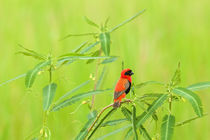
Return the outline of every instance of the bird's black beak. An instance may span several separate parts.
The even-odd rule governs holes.
[[[133,75],[135,73],[131,72],[130,75]]]

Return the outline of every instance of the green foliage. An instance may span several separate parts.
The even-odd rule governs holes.
[[[163,118],[161,128],[161,140],[171,140],[172,138],[173,133],[175,124],[175,117],[172,115],[165,115]]]
[[[140,132],[140,134],[141,132],[145,140],[152,140],[152,139],[147,131],[142,124],[139,128]]]
[[[136,85],[134,87],[138,89],[139,88],[141,88],[145,86],[155,84],[160,85],[164,85],[164,83],[156,81],[146,81],[148,82],[144,82]]]
[[[52,83],[43,88],[43,109],[44,111],[48,110],[48,109],[50,106],[52,102],[56,91],[57,85],[54,83]]]
[[[88,129],[95,119],[97,115],[97,111],[95,110],[89,113],[91,114],[88,114],[88,120],[85,124],[84,126],[79,133],[75,139],[76,140],[84,140],[84,139],[88,132]]]
[[[198,116],[188,119],[184,121],[180,122],[177,123],[176,126],[182,126],[193,121],[203,117],[207,115],[208,114],[204,114],[202,117]]]
[[[101,63],[101,64],[105,64],[113,62],[117,60],[117,57],[110,57],[112,58],[104,59]]]
[[[128,120],[127,118],[123,118],[125,119],[120,119],[108,121],[102,124],[101,127],[112,126],[122,123]]]
[[[95,27],[99,29],[100,28],[99,25],[98,25],[94,22],[85,16],[85,19],[88,24]]]
[[[102,33],[99,35],[99,38],[101,43],[101,47],[103,51],[106,56],[109,56],[110,52],[110,42],[111,44],[110,37],[110,33],[106,32]]]
[[[201,82],[199,83],[198,83],[188,86],[187,89],[192,91],[196,91],[208,88],[210,87],[210,82]]]
[[[165,94],[159,97],[159,98],[155,100],[147,110],[148,111],[143,112],[141,116],[138,117],[137,122],[137,126],[139,126],[143,124],[155,111],[157,109],[162,105],[167,98],[168,96],[169,95]]]
[[[178,95],[183,97],[188,100],[191,104],[196,114],[201,117],[203,114],[202,104],[200,99],[198,95],[189,90],[188,89],[179,87],[179,88],[172,89],[174,90],[172,92]]]
[[[79,94],[76,95],[71,97],[71,98],[65,100],[60,103],[59,103],[54,106],[53,107],[51,111],[56,111],[60,110],[60,109],[68,106],[71,105],[76,102],[86,97],[93,95],[100,94],[111,90],[113,89],[106,89],[104,90],[95,90]]]
[[[132,106],[132,123],[133,131],[135,135],[135,140],[138,140],[138,137],[136,125],[136,108],[133,104]]]
[[[32,87],[32,86],[39,71],[40,71],[45,67],[51,63],[51,62],[49,59],[48,61],[44,61],[35,66],[32,70],[28,71],[25,78],[25,86],[28,88]]]

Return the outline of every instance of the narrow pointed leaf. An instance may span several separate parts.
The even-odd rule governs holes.
[[[26,76],[26,73],[22,74],[11,79],[3,82],[1,84],[0,82],[0,87],[11,82]]]
[[[106,56],[109,56],[110,52],[110,33],[106,32],[102,33],[99,35],[99,37],[101,43],[101,47],[103,51]]]
[[[65,94],[58,99],[55,104],[62,100],[63,99],[67,97],[73,93],[77,91],[81,88],[86,85],[91,81],[89,80],[85,82],[76,87]]]
[[[132,136],[133,132],[133,129],[131,127],[127,132],[124,138],[124,140],[130,140],[128,139]]]
[[[76,140],[84,140],[84,139],[88,132],[88,129],[90,126],[94,121],[97,115],[97,111],[95,110],[89,114],[88,115],[88,120],[85,124],[84,126],[79,133],[75,139]]]
[[[96,42],[91,44],[85,48],[81,50],[81,54],[86,53],[87,52],[100,43],[99,41]]]
[[[116,130],[109,133],[101,137],[95,139],[98,140],[103,140],[109,136],[113,135],[122,131],[130,127],[131,127],[130,123],[129,125],[127,125],[118,129],[116,129]],[[132,132],[132,131],[131,130],[131,132]]]
[[[100,56],[100,50],[96,50],[91,56],[92,57],[96,57]],[[90,64],[90,63],[94,62],[95,59],[90,59],[88,60],[87,60],[86,64]]]
[[[198,95],[192,92],[192,91],[185,88],[184,88],[178,87],[180,88],[176,88],[172,90],[172,92],[178,95],[183,97],[188,100],[191,104],[196,114],[201,117],[203,115],[202,104],[200,99]]]
[[[116,30],[122,26],[128,23],[136,18],[140,15],[145,12],[145,8],[144,10],[140,11],[136,14],[128,19],[119,24],[110,30],[110,32],[112,32]]]
[[[207,115],[208,114],[205,114],[201,117],[197,116],[186,120],[181,122],[179,122],[175,125],[177,126],[181,126],[191,122],[198,119],[203,117]]]
[[[139,126],[143,124],[149,117],[153,115],[153,114],[164,102],[167,98],[168,96],[169,95],[165,94],[161,96],[153,102],[151,106],[146,110],[148,111],[144,111],[138,118],[137,116],[137,126]]]
[[[139,101],[144,100],[154,99],[158,98],[164,94],[162,93],[163,94],[159,93],[149,93],[145,94],[138,98],[141,100]]]
[[[135,140],[138,140],[138,136],[136,126],[136,108],[133,104],[132,109],[132,123],[133,131],[135,135]]]
[[[123,107],[122,106],[121,111],[128,121],[129,120],[131,123],[132,119],[132,117],[131,119],[132,115],[131,111],[126,108],[127,107]]]
[[[94,22],[85,16],[85,19],[88,24],[97,28],[99,28],[99,25],[98,25]]]
[[[180,85],[181,80],[181,76],[180,63],[178,63],[178,66],[171,80],[170,86],[172,86],[173,87],[178,85],[179,83]]]
[[[117,60],[118,57],[113,57],[106,59],[101,62],[101,64],[104,64],[111,63]]]
[[[74,53],[78,53],[87,43],[87,41],[84,42],[77,47],[73,50],[71,51]]]
[[[44,111],[48,110],[48,109],[52,102],[56,91],[57,85],[54,83],[52,83],[43,88],[43,109]]]
[[[32,87],[33,84],[37,75],[37,74],[41,69],[50,64],[51,61],[45,61],[43,62],[42,62],[37,65],[31,70],[27,72],[25,79],[25,86],[28,88]]]
[[[175,123],[175,117],[172,115],[165,115],[162,121],[161,130],[161,140],[170,140],[172,139]]]
[[[66,107],[73,104],[78,101],[84,98],[89,96],[103,93],[109,91],[113,90],[111,89],[107,89],[105,90],[97,90],[91,91],[84,93],[79,94],[71,97],[72,98],[67,99],[62,102],[57,104],[53,107],[51,111],[57,111],[62,108]]]
[[[155,84],[160,85],[164,85],[164,83],[156,81],[149,81],[145,82],[138,84],[133,87],[137,88],[141,88],[145,86]]]
[[[143,136],[145,140],[152,140],[152,139],[147,131],[142,124],[139,128],[141,133],[142,133]]]
[[[71,37],[83,36],[87,36],[96,35],[98,33],[83,33],[79,34],[69,34],[59,40],[61,41]]]
[[[99,90],[102,84],[104,76],[105,76],[106,68],[104,67],[102,72],[96,84],[96,90]]]
[[[112,126],[122,123],[128,121],[127,118],[123,118],[125,119],[120,119],[108,121],[102,124],[101,127]]]
[[[210,87],[210,82],[201,82],[199,83],[198,83],[191,85],[187,87],[188,90],[195,91],[205,89]]]

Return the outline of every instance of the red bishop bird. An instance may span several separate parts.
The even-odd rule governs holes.
[[[113,106],[114,108],[118,108],[120,105],[121,100],[129,93],[131,86],[132,81],[131,79],[131,75],[135,74],[131,71],[133,70],[128,69],[124,69],[121,73],[121,76],[117,83],[115,87],[114,98],[114,102]]]

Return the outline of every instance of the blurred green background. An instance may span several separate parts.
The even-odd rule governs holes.
[[[111,55],[115,55],[120,56],[120,59],[113,63],[108,65],[108,73],[102,88],[112,87],[120,75],[121,67],[121,61],[124,60],[126,66],[134,70],[133,82],[138,83],[149,80],[168,81],[175,70],[179,61],[181,62],[182,78],[181,86],[185,86],[202,81],[209,81],[210,75],[210,41],[209,37],[210,21],[210,0],[180,0],[176,1],[158,0],[147,1],[133,0],[126,1],[118,0],[108,0],[104,1],[94,0],[79,0],[81,1],[65,0],[36,0],[32,1],[24,0],[0,0],[0,63],[1,67],[0,72],[0,83],[24,73],[39,62],[31,58],[14,54],[20,49],[16,44],[21,44],[25,47],[47,55],[51,47],[54,55],[59,55],[73,49],[84,41],[91,40],[89,37],[80,37],[70,38],[63,41],[57,41],[69,33],[84,33],[96,30],[86,23],[83,17],[86,16],[100,24],[108,17],[110,17],[109,27],[116,25],[146,7],[146,12],[134,21],[119,29],[112,33]],[[37,78],[35,83],[32,89],[27,90],[24,85],[24,78],[12,82],[0,87],[0,139],[5,140],[22,140],[35,130],[39,129],[42,123],[42,88],[46,85],[48,76],[46,73]],[[87,119],[87,115],[89,111],[87,105],[82,105],[75,113],[73,112],[82,101],[78,103],[54,113],[50,114],[48,125],[52,133],[52,139],[58,140],[73,139],[78,133]],[[77,85],[89,79],[89,75],[95,72],[95,63],[88,65],[83,61],[81,61],[60,69],[54,73],[53,79],[58,85],[57,98]],[[209,139],[210,121],[210,117],[208,116],[176,129],[175,128],[174,139],[195,140],[205,140]],[[189,118],[195,115],[192,108],[188,102],[174,104],[173,109],[173,113],[177,116],[176,120],[181,121]],[[104,106],[112,103],[112,94],[104,94],[96,96],[96,107],[98,111]],[[210,100],[210,90],[204,90],[198,93],[203,102],[204,108],[204,112],[208,112],[210,105],[209,98]],[[94,139],[116,129],[116,127],[101,128],[96,134]],[[124,131],[105,139],[122,139],[126,131]],[[89,90],[93,88],[93,83],[79,91],[81,92]],[[141,95],[141,90],[136,94]],[[114,114],[110,119],[115,118]],[[100,66],[100,71],[104,67]]]

